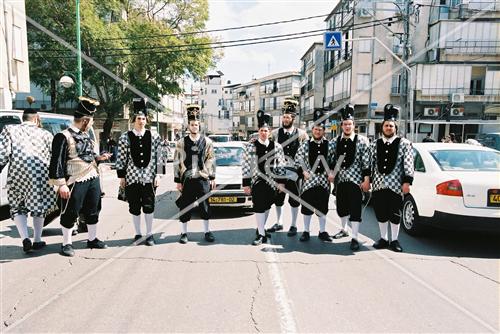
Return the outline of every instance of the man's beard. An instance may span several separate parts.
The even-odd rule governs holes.
[[[290,129],[293,125],[293,122],[290,122],[287,126],[283,121],[282,123],[282,127],[286,129]]]
[[[388,135],[383,131],[384,132],[382,132],[384,137],[388,138],[392,138],[390,137],[394,136],[395,132],[393,132]]]

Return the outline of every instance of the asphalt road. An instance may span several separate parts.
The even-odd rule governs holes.
[[[227,209],[215,210],[211,225],[217,241],[212,244],[203,241],[202,222],[197,216],[188,226],[190,243],[183,245],[178,243],[180,225],[175,216],[177,211],[173,202],[177,196],[170,171],[159,188],[155,216],[156,246],[132,246],[133,227],[126,203],[116,200],[118,183],[113,171],[106,172],[104,178],[105,196],[97,235],[110,246],[107,250],[90,250],[85,248],[86,234],[73,237],[77,255],[71,259],[58,255],[62,238],[58,222],[53,222],[44,232],[47,248],[30,255],[24,255],[15,225],[9,218],[0,221],[1,277],[1,332],[335,332],[412,332],[419,333],[466,332],[499,332],[500,277],[499,272],[500,243],[498,235],[435,231],[424,237],[416,239],[401,232],[399,237],[405,253],[395,253],[389,250],[375,250],[370,246],[378,237],[378,227],[371,207],[365,211],[360,231],[363,244],[359,252],[353,253],[349,248],[349,237],[324,244],[317,239],[318,221],[313,217],[311,239],[307,244],[286,236],[286,232],[273,234],[270,243],[256,247],[250,245],[255,233],[255,219],[251,212]],[[339,225],[332,196],[327,227],[330,234],[337,232]],[[288,228],[289,210],[287,205],[284,210],[286,228]],[[274,207],[268,222],[269,227],[275,220]],[[298,227],[302,231],[302,219],[299,214]]]

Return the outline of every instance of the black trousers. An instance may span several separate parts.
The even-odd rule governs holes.
[[[292,180],[287,180],[285,184],[285,188],[290,192],[299,197],[299,190],[298,183]],[[286,192],[278,192],[275,198],[274,204],[277,206],[283,206],[285,200]],[[288,200],[289,203],[291,207],[297,207],[301,204],[300,203],[289,195]]]
[[[253,209],[255,213],[263,213],[270,209],[275,200],[276,194],[276,190],[271,187],[268,183],[263,180],[257,180],[252,186],[251,193],[252,197]]]
[[[337,214],[341,217],[350,216],[351,221],[361,222],[362,192],[359,186],[352,182],[342,182],[337,185],[336,198]]]
[[[301,213],[305,215],[312,215],[315,211],[318,216],[321,214],[325,216],[328,212],[328,205],[330,193],[329,190],[324,188],[320,186],[316,186],[307,190],[302,193],[301,198],[302,201],[308,204],[307,206],[302,203],[301,209]],[[313,211],[308,207],[311,206],[316,210]]]
[[[401,195],[394,192],[388,189],[384,189],[373,192],[372,197],[375,212],[378,222],[385,222],[389,221],[394,224],[400,224],[400,219],[403,200]]]
[[[210,184],[208,180],[201,178],[192,178],[184,182],[183,189],[181,196],[177,199],[176,204],[179,208],[182,211],[193,204],[197,200],[204,196],[210,192]],[[201,218],[206,220],[210,219],[210,207],[207,196],[206,198],[198,203]],[[191,220],[191,213],[194,207],[193,206],[180,216],[180,222],[185,223]]]
[[[136,215],[136,216],[141,214],[141,208],[144,213],[147,214],[153,213],[155,208],[155,191],[152,183],[141,184],[137,183],[133,183],[126,186],[125,189],[126,197],[129,204],[129,211],[132,215]]]
[[[60,221],[61,225],[67,228],[73,228],[75,222],[80,212],[84,218],[86,224],[89,225],[97,224],[101,207],[101,191],[99,177],[96,177],[83,182],[77,182],[70,186],[71,194],[69,200],[63,200],[61,209],[63,213],[61,214]]]

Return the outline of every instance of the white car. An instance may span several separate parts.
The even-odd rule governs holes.
[[[447,143],[413,143],[415,158],[415,172],[413,184],[410,194],[405,196],[402,213],[402,220],[403,228],[411,235],[418,235],[424,231],[426,225],[449,229],[466,230],[500,231],[500,152],[490,148],[465,144]]]
[[[214,193],[209,199],[209,203],[213,206],[246,207],[252,207],[251,196],[244,193],[242,186],[242,166],[244,147],[245,143],[241,142],[226,142],[222,143],[214,143],[214,148],[216,160],[216,176],[215,181],[218,189]]]
[[[68,128],[73,123],[73,116],[59,114],[39,112],[41,119],[42,127],[50,132],[54,135]],[[0,110],[0,133],[6,125],[17,124],[21,124],[23,112],[22,110]],[[0,177],[0,206],[8,205],[6,184],[7,178],[8,165],[6,165],[2,171]],[[95,141],[95,135],[93,129],[90,129],[90,135]],[[96,153],[99,153],[99,148],[96,146]]]

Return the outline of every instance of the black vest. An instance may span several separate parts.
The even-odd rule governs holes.
[[[192,167],[193,157],[197,155],[197,164],[199,170],[203,169],[204,165],[204,154],[206,143],[205,137],[201,135],[199,139],[196,143],[191,140],[189,136],[184,137],[184,145],[185,155],[184,164],[187,171],[192,170],[193,166]]]
[[[391,173],[395,167],[397,159],[398,153],[399,145],[401,138],[397,137],[390,145],[384,143],[383,139],[381,138],[377,140],[377,166],[379,173],[386,175]]]
[[[84,161],[89,163],[95,160],[94,144],[92,140],[87,132],[76,132],[70,128],[68,128],[69,133],[70,133],[75,141],[75,146],[78,157]]]
[[[265,158],[261,158],[266,155],[270,152],[274,150],[275,146],[275,144],[273,141],[269,141],[269,145],[267,147],[259,142],[257,139],[254,143],[255,144],[258,163],[258,168],[261,173],[266,174],[265,165],[267,161],[272,161],[274,158],[274,152],[270,154]]]
[[[327,140],[323,140],[321,144],[319,144],[314,141],[309,141],[309,164],[311,168],[312,168],[317,159],[321,154],[325,159],[327,162],[328,152],[328,142]],[[323,162],[320,161],[316,169],[312,171],[313,173],[320,174],[326,171]]]
[[[128,135],[130,142],[130,150],[133,162],[136,167],[140,168],[144,168],[148,166],[150,162],[151,158],[152,138],[150,130],[146,130],[143,136],[139,136],[135,135],[133,131],[128,131]]]
[[[286,135],[284,130],[285,129],[281,128],[278,131],[278,143],[282,144],[290,138],[295,136],[298,137],[291,141],[286,145],[282,145],[284,152],[285,155],[293,159],[294,159],[297,151],[298,151],[300,144],[298,136],[298,130],[296,127],[294,130],[291,134],[290,137]]]
[[[344,154],[344,159],[341,165],[342,169],[348,169],[353,163],[355,159],[356,147],[357,142],[358,138],[358,135],[355,135],[354,140],[349,140],[351,139],[347,138],[342,139],[341,135],[337,139],[336,153],[337,157]]]

